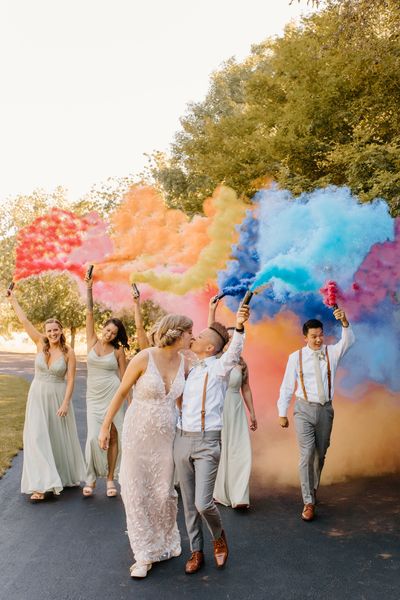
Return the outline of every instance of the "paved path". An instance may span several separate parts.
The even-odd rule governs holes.
[[[125,527],[123,507],[120,499],[105,498],[104,485],[100,485],[95,498],[83,499],[78,489],[66,490],[58,497],[41,504],[32,504],[19,492],[22,452],[0,483],[0,600],[173,600],[184,598],[196,600],[400,600],[400,570],[399,565],[400,527],[399,478],[395,476],[365,479],[322,488],[318,519],[311,523],[303,523],[299,518],[300,503],[297,489],[274,491],[257,489],[257,482],[253,482],[252,509],[246,514],[222,508],[223,518],[232,554],[224,571],[217,571],[212,563],[211,548],[207,547],[207,564],[202,572],[188,577],[182,571],[189,547],[180,509],[179,526],[183,536],[184,554],[179,558],[156,565],[145,581],[130,580],[128,570],[132,561]],[[0,353],[0,372],[21,375],[31,379],[33,375],[33,357]],[[84,395],[85,391],[85,364],[79,362],[74,401],[81,441],[85,435]]]

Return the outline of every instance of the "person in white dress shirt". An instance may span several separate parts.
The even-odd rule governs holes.
[[[218,568],[223,567],[228,557],[228,548],[219,512],[213,499],[213,493],[220,457],[223,407],[231,370],[239,363],[243,347],[244,323],[249,317],[249,306],[243,306],[238,310],[236,318],[236,328],[229,348],[221,357],[217,358],[229,339],[228,333],[225,327],[219,323],[215,322],[201,332],[191,345],[191,350],[197,355],[198,363],[189,371],[183,393],[177,431],[174,444],[174,457],[184,508],[186,526],[190,543],[191,555],[185,566],[185,573],[190,574],[197,572],[204,563],[202,518],[207,525],[213,538],[215,562]]]
[[[354,342],[355,338],[344,311],[338,307],[333,314],[342,323],[342,335],[340,341],[334,345],[324,345],[323,323],[316,319],[312,319],[303,324],[303,333],[306,342],[306,346],[290,355],[280,390],[278,402],[279,421],[281,428],[286,428],[290,425],[286,414],[295,389],[294,421],[300,452],[299,470],[304,507],[301,516],[304,521],[312,521],[315,515],[316,493],[318,488],[327,450],[329,446],[334,414],[332,403],[334,392],[334,380],[337,368],[341,359]]]

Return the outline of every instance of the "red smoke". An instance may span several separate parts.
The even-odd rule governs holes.
[[[93,232],[96,236],[96,243],[103,242],[103,252],[109,250],[105,236],[105,225],[99,216],[95,213],[90,213],[84,217],[80,217],[71,212],[57,208],[52,208],[47,215],[39,217],[19,232],[16,254],[15,281],[50,270],[68,271],[82,277],[85,271],[85,263],[89,261],[86,245],[89,245],[90,251],[93,244]]]

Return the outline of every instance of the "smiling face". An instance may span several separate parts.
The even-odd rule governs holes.
[[[109,323],[103,327],[102,334],[102,341],[106,342],[107,343],[111,343],[117,337],[118,333],[118,327],[113,323],[111,322]]]
[[[324,334],[322,328],[310,328],[307,333],[305,337],[306,342],[310,349],[315,351],[320,350],[323,344],[324,340]]]
[[[60,325],[58,323],[54,322],[49,322],[51,323],[46,323],[45,328],[45,334],[48,339],[50,344],[59,344],[62,333],[62,329]]]

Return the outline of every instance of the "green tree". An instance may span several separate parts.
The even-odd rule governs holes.
[[[245,197],[251,197],[267,175],[296,194],[328,184],[348,185],[365,202],[379,195],[387,200],[394,215],[400,211],[400,114],[398,109],[400,98],[400,2],[392,0],[328,0],[320,3],[321,9],[303,20],[298,26],[288,25],[282,37],[264,42],[254,47],[250,56],[240,64],[231,59],[212,78],[209,92],[203,102],[191,105],[181,121],[182,129],[176,134],[169,157],[157,155],[153,158],[152,175],[171,201],[192,213],[198,211],[204,199],[221,180],[232,186]]]

